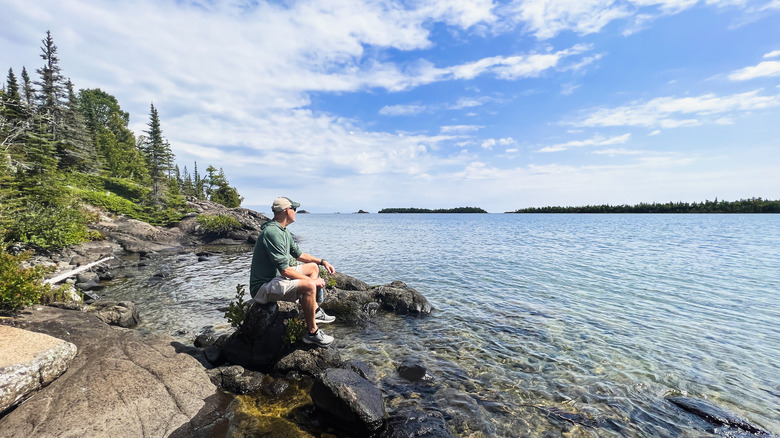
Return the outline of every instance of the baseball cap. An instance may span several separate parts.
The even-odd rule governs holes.
[[[272,205],[272,210],[275,214],[283,211],[288,208],[295,208],[297,209],[300,205],[300,203],[295,202],[286,197],[280,197],[275,199]]]

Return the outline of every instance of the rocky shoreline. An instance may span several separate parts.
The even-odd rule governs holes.
[[[31,258],[31,263],[48,265],[61,274],[96,261],[111,258],[98,267],[67,280],[87,296],[86,305],[73,293],[70,302],[29,308],[14,317],[0,319],[7,330],[23,329],[34,335],[45,334],[63,343],[58,348],[72,352],[57,360],[53,376],[43,379],[40,366],[26,371],[40,384],[13,398],[10,409],[0,405],[0,428],[5,436],[150,436],[253,436],[268,429],[242,411],[242,394],[281,398],[302,390],[311,401],[303,410],[303,422],[319,434],[327,430],[342,435],[388,437],[414,436],[451,437],[441,413],[409,410],[389,412],[369,366],[359,361],[344,361],[336,348],[318,348],[282,340],[288,324],[299,317],[299,307],[292,303],[253,305],[244,323],[235,333],[218,337],[204,333],[187,346],[167,335],[144,335],[131,328],[138,323],[138,313],[130,302],[106,302],[89,295],[126,263],[142,263],[145,257],[194,251],[195,246],[253,244],[266,217],[245,208],[229,209],[207,202],[190,202],[190,207],[198,212],[190,215],[174,227],[157,227],[129,219],[104,215],[96,227],[107,239]],[[425,316],[433,310],[424,296],[399,281],[375,288],[347,275],[335,274],[322,306],[345,324],[364,324],[379,311]],[[198,228],[197,214],[230,215],[242,224],[242,229],[217,237]],[[406,364],[398,370],[411,383],[426,376],[421,364]],[[0,370],[0,394],[5,394],[11,374],[5,363]],[[51,360],[51,351],[44,348],[35,360]],[[288,425],[283,433],[295,433],[296,425]]]

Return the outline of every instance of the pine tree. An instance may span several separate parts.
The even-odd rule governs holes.
[[[93,172],[100,168],[99,160],[93,140],[87,129],[85,119],[79,108],[78,100],[73,90],[73,83],[68,79],[66,86],[68,97],[68,102],[62,113],[62,124],[59,129],[61,138],[57,143],[57,154],[59,158],[59,168],[64,169],[69,169],[87,172]]]
[[[7,119],[14,121],[22,117],[23,111],[22,102],[17,81],[12,68],[9,68],[7,79],[6,88],[3,97],[4,114]]]
[[[64,106],[62,100],[66,97],[64,93],[64,84],[59,65],[59,60],[57,56],[57,48],[53,41],[50,31],[47,31],[47,36],[42,42],[43,44],[41,57],[45,62],[43,67],[36,71],[40,76],[40,81],[35,83],[40,87],[40,91],[37,97],[39,113],[47,124],[47,131],[51,136],[51,140],[56,141],[58,137],[62,110]]]
[[[30,78],[27,72],[25,67],[23,67],[21,75],[22,79],[22,95],[24,102],[28,108],[32,108],[34,103],[35,95]]]
[[[195,191],[193,183],[192,178],[186,166],[184,166],[181,189],[184,196],[195,196]]]
[[[152,103],[151,105],[149,127],[148,131],[144,131],[148,136],[144,145],[144,152],[146,157],[150,175],[152,178],[154,200],[159,203],[160,197],[160,184],[165,178],[166,172],[169,170],[173,160],[173,156],[168,143],[163,137],[158,112]]]
[[[200,200],[204,198],[203,185],[203,181],[200,177],[197,166],[197,162],[195,162],[194,165],[193,181],[195,192],[195,197]]]

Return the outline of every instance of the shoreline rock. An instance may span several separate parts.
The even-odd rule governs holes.
[[[180,433],[191,437],[196,428],[203,431],[223,426],[227,403],[231,402],[220,394],[201,364],[192,357],[179,351],[181,345],[173,338],[163,335],[142,336],[138,331],[108,326],[95,316],[87,313],[45,306],[35,308],[3,321],[6,325],[52,336],[76,345],[78,351],[64,374],[31,396],[23,403],[0,417],[0,429],[5,437],[56,436],[84,436],[89,437],[122,436],[156,437]]]

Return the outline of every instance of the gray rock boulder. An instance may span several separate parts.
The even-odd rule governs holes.
[[[106,324],[127,328],[131,328],[137,326],[140,322],[140,317],[135,304],[129,301],[110,301],[97,301],[87,306],[85,311],[93,314]]]
[[[383,309],[399,314],[404,315],[408,314],[413,315],[426,315],[431,313],[432,307],[425,297],[417,291],[400,281],[395,281],[388,285],[378,287],[375,294],[377,298],[381,301]]]
[[[206,371],[211,379],[212,383],[226,390],[235,394],[250,394],[260,389],[263,385],[264,380],[266,376],[261,373],[245,369],[240,366],[235,365],[216,368]]]
[[[218,397],[217,388],[210,380],[202,366],[191,356],[177,352],[175,339],[168,336],[143,336],[137,331],[108,326],[91,314],[48,307],[44,307],[3,322],[28,330],[45,333],[75,344],[79,351],[65,373],[0,419],[0,429],[4,438],[21,437],[133,437],[194,436],[194,429],[205,430],[220,419],[227,406]]]
[[[335,272],[332,276],[328,276],[326,280],[330,279],[331,277],[336,280],[336,288],[344,290],[362,291],[366,291],[370,289],[369,285],[363,281],[345,274],[339,272]]]
[[[0,337],[3,341],[0,345],[0,413],[22,401],[31,393],[50,383],[66,371],[78,351],[74,344],[43,334],[6,326],[0,325]]]
[[[312,376],[318,376],[328,368],[341,367],[344,363],[338,350],[334,348],[309,348],[304,350],[295,350],[279,359],[274,366],[274,371],[283,374],[293,371],[297,371]]]
[[[336,279],[336,286],[326,291],[322,306],[328,313],[337,317],[340,323],[356,325],[363,325],[372,318],[380,308],[401,315],[412,315],[421,316],[430,314],[433,309],[427,299],[417,291],[399,280],[383,286],[370,287],[362,281],[341,273],[337,273],[327,279]]]
[[[311,391],[312,400],[316,407],[324,412],[324,417],[333,420],[339,420],[340,426],[357,431],[375,432],[382,426],[386,413],[381,392],[370,382],[351,369],[331,368],[323,372],[313,385]]]

